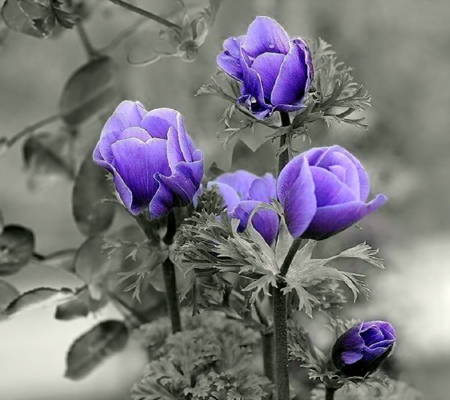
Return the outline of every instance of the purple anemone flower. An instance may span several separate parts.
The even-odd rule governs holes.
[[[382,321],[373,321],[369,322],[363,322],[347,331],[337,339],[332,350],[332,360],[335,367],[347,376],[365,376],[377,370],[392,351],[394,345],[396,340],[396,332],[390,323]]]
[[[195,146],[192,140],[185,130],[183,118],[179,112],[167,108],[155,109],[148,112],[140,102],[122,101],[105,124],[93,154],[94,162],[112,173],[115,186],[119,195],[127,209],[134,215],[148,209],[150,218],[158,218],[168,214],[173,207],[186,205],[191,202],[200,185],[203,175],[203,155]]]
[[[304,107],[304,100],[307,95],[313,76],[313,69],[310,51],[307,42],[300,38],[290,39],[283,27],[270,17],[258,16],[250,25],[246,35],[228,38],[223,45],[224,51],[217,56],[217,64],[227,74],[241,83],[241,97],[237,98],[238,103],[243,104],[259,119],[263,119],[272,115],[274,111],[290,112],[298,110]]]
[[[362,164],[351,154],[339,145],[331,147],[314,148],[292,159],[281,172],[277,184],[277,190],[278,198],[284,209],[286,221],[289,231],[295,238],[299,237],[307,239],[322,240],[334,235],[354,224],[383,205],[388,199],[380,193],[374,200],[366,203],[370,188],[369,178]]]
[[[240,220],[238,231],[243,232],[247,226],[250,215],[257,206],[263,203],[270,203],[276,196],[276,181],[272,174],[268,173],[261,177],[243,170],[239,170],[232,173],[225,173],[208,183],[208,189],[216,185],[220,195],[223,197],[225,205],[231,218],[236,218]],[[279,218],[277,213],[272,210],[262,208],[257,211],[252,219],[252,223],[255,228],[269,245],[273,243],[278,233],[279,225]]]

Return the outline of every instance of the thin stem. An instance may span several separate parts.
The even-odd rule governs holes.
[[[47,117],[25,128],[24,129],[5,141],[4,143],[8,148],[13,146],[16,142],[37,130],[38,129],[58,120],[60,118],[60,114],[56,114]],[[2,138],[1,137],[0,142]]]
[[[92,59],[98,56],[98,52],[93,47],[82,22],[80,22],[76,25],[76,29],[82,43],[84,49],[89,59]]]
[[[273,288],[274,314],[275,352],[276,376],[276,383],[278,396],[278,400],[289,400],[289,377],[288,360],[287,337],[287,310],[286,297],[282,291],[283,284],[278,282],[278,286]]]
[[[179,311],[177,288],[176,282],[175,267],[169,256],[162,264],[164,282],[165,284],[166,294],[168,309],[171,320],[172,328],[172,332],[175,333],[181,331],[181,321]],[[149,218],[147,213],[141,213],[136,218],[139,225],[149,240],[153,240],[154,236],[154,227]],[[163,242],[168,246],[172,245],[176,230],[176,222],[174,213],[172,211],[168,216],[167,229],[165,237],[163,238]]]
[[[334,400],[334,395],[337,389],[327,387],[326,390],[325,400]]]
[[[278,174],[281,172],[284,167],[289,161],[289,153],[288,149],[284,149],[279,155],[278,170]],[[281,125],[282,127],[286,127],[290,125],[291,121],[290,120],[289,114],[286,112],[281,112],[280,110]],[[282,148],[286,143],[286,134],[283,134],[280,138],[280,142],[279,147]]]
[[[128,10],[139,14],[167,27],[175,29],[181,32],[181,28],[177,25],[161,17],[150,12],[135,6],[131,4],[127,3],[122,0],[110,0],[112,3],[122,7]]]
[[[116,48],[126,39],[137,31],[141,25],[148,21],[148,18],[143,17],[138,19],[132,24],[119,33],[113,38],[109,44],[99,50],[99,52],[104,54],[108,53],[112,51]]]
[[[285,277],[291,264],[302,243],[302,239],[298,238],[293,241],[293,242],[290,248],[289,249],[280,269],[280,276]]]
[[[163,275],[165,284],[168,306],[170,318],[171,318],[172,330],[173,333],[179,332],[182,330],[179,309],[177,289],[176,283],[175,268],[173,263],[168,257],[163,263]]]

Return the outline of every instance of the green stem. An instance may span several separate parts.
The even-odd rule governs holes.
[[[172,332],[175,333],[181,331],[181,321],[179,311],[177,287],[176,282],[175,267],[169,256],[162,264],[164,282],[165,284],[167,304],[172,326]],[[142,213],[136,216],[136,220],[148,239],[152,241],[154,238],[154,226],[151,222],[147,213]],[[168,246],[172,245],[176,230],[176,221],[173,211],[168,214],[167,231],[162,241]]]
[[[76,26],[76,28],[84,49],[88,57],[88,59],[92,59],[99,55],[92,45],[91,42],[82,22],[79,22]]]
[[[275,351],[276,377],[276,383],[278,396],[278,400],[289,400],[289,377],[288,360],[287,337],[287,310],[286,297],[282,291],[283,286],[282,283],[278,283],[278,286],[273,288],[274,315]]]
[[[288,149],[283,150],[279,155],[278,166],[278,174],[281,172],[284,167],[289,161],[289,153]],[[286,127],[290,125],[291,121],[290,120],[289,113],[280,111],[281,125],[282,127]],[[284,135],[280,136],[280,141],[279,148],[283,147],[286,143],[287,138],[285,133]]]
[[[334,400],[334,393],[335,393],[337,389],[327,387],[326,390],[325,400]]]
[[[172,28],[178,31],[181,31],[181,28],[177,25],[157,15],[128,3],[122,0],[111,0],[109,1],[128,10],[139,14],[167,27]]]
[[[272,381],[274,380],[274,366],[273,362],[274,354],[274,350],[273,346],[274,340],[274,335],[272,331],[266,333],[262,333],[262,339],[263,361],[264,373],[266,377]]]
[[[302,243],[302,239],[298,238],[293,241],[293,242],[290,248],[289,249],[280,269],[280,276],[285,277],[291,264]]]

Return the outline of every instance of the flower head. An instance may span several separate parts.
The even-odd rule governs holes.
[[[208,183],[209,188],[216,186],[220,195],[223,197],[225,205],[230,216],[240,220],[238,230],[242,232],[247,226],[251,214],[255,208],[263,203],[270,203],[272,198],[276,198],[276,186],[275,179],[272,174],[268,173],[261,178],[249,172],[241,170],[231,173],[225,173]],[[277,235],[279,226],[279,219],[277,213],[271,210],[261,208],[256,212],[252,219],[252,223],[255,228],[269,245],[273,243]]]
[[[290,39],[284,29],[274,20],[268,17],[258,16],[250,25],[246,35],[228,38],[223,45],[224,51],[218,55],[217,62],[220,68],[231,77],[241,82],[241,97],[239,97],[238,102],[245,105],[257,118],[262,119],[270,116],[275,110],[287,112],[298,110],[304,107],[304,100],[307,95],[313,76],[313,69],[310,51],[307,42],[300,38]]]
[[[337,339],[332,350],[332,359],[334,366],[347,376],[364,376],[373,372],[378,369],[391,352],[396,340],[396,332],[390,323],[382,321],[372,321],[370,322],[363,322],[347,331]]]
[[[318,240],[325,239],[336,234],[357,222],[383,205],[388,199],[380,193],[374,200],[366,203],[370,189],[369,178],[362,164],[351,154],[339,145],[330,147],[314,148],[292,159],[281,172],[277,184],[277,190],[278,198],[284,209],[287,225],[291,234],[295,237]]]
[[[122,101],[103,127],[100,139],[95,148],[93,155],[94,162],[111,172],[118,193],[124,204],[132,214],[136,215],[145,210],[149,211],[150,218],[158,218],[164,216],[175,206],[183,206],[190,203],[199,187],[203,174],[203,156],[185,130],[183,118],[179,112],[166,108],[156,109],[148,112],[140,102]]]

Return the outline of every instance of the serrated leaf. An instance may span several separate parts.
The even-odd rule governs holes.
[[[75,270],[77,275],[88,285],[91,296],[98,301],[102,297],[101,294],[103,284],[107,283],[105,279],[108,274],[115,273],[120,270],[121,258],[121,254],[115,254],[110,257],[107,252],[103,251],[104,239],[98,235],[87,239],[81,246],[78,251],[75,258]]]
[[[13,274],[18,272],[22,268],[31,260],[34,249],[34,236],[33,232],[26,228],[15,225],[7,225],[0,235],[0,276]]]
[[[41,263],[48,266],[57,268],[70,273],[75,273],[75,257],[78,249],[66,249],[64,250],[58,251],[47,256],[45,258]]]
[[[2,8],[1,14],[8,28],[14,31],[38,38],[43,38],[49,35],[52,31],[55,25],[55,18],[50,9],[32,0],[6,0]]]
[[[51,3],[51,10],[54,14],[55,18],[59,25],[67,29],[71,29],[76,23],[78,19],[78,15],[72,14],[62,9],[63,5],[63,3],[59,0],[53,0]]]
[[[101,233],[105,231],[109,228],[113,221],[115,209],[113,204],[102,203],[101,200],[111,194],[112,189],[109,182],[107,181],[105,171],[94,163],[92,159],[92,154],[89,152],[84,160],[76,177],[72,195],[72,209],[74,219],[80,232],[86,236],[93,236]]]
[[[19,291],[12,285],[4,280],[0,280],[0,314],[4,312],[4,311],[11,302],[20,295]]]
[[[10,316],[39,307],[43,307],[52,306],[69,300],[76,294],[71,289],[65,288],[58,289],[50,288],[37,288],[24,293],[15,298],[7,307],[3,313],[5,315]]]
[[[72,74],[66,83],[62,92],[59,102],[59,107],[60,113],[64,121],[69,125],[74,126],[78,126],[86,122],[103,110],[117,104],[118,100],[118,94],[114,62],[108,56],[103,56],[93,60],[82,66]]]
[[[79,380],[85,377],[103,362],[107,358],[124,349],[127,343],[129,335],[128,329],[123,322],[115,320],[109,320],[100,323],[78,338],[72,345],[67,355],[65,377],[72,380]]]
[[[280,219],[279,231],[275,249],[276,259],[278,265],[280,268],[291,246],[294,241],[294,239],[289,232],[284,218]]]
[[[23,156],[26,169],[28,176],[28,185],[30,189],[39,188],[45,186],[61,179],[70,180],[74,178],[73,163],[73,139],[69,132],[63,131],[52,133],[43,132],[30,136],[25,142],[23,146]]]

